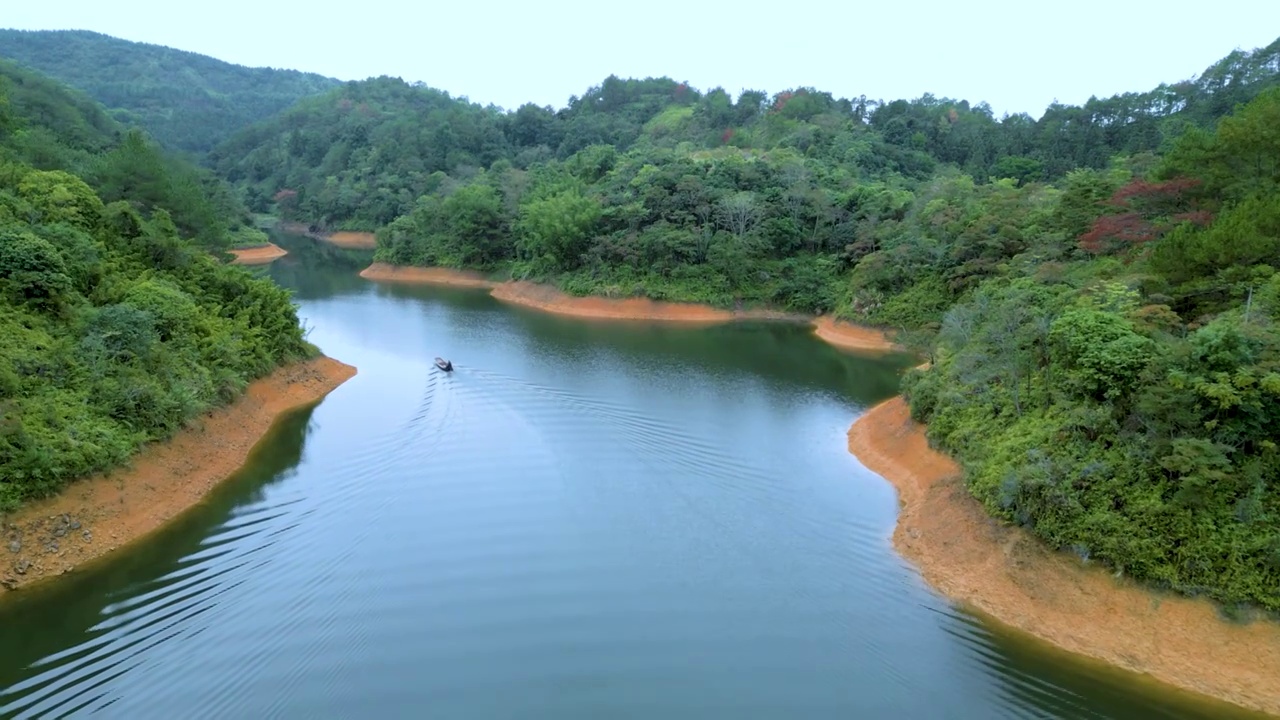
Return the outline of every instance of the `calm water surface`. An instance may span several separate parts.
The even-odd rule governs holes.
[[[897,506],[893,489],[846,452],[845,432],[858,413],[894,392],[906,359],[872,360],[836,351],[795,327],[766,324],[701,328],[579,321],[503,306],[480,291],[378,286],[353,276],[365,258],[285,237],[290,253],[269,271],[296,292],[313,343],[360,372],[317,406],[280,422],[247,467],[178,523],[121,556],[41,590],[17,594],[0,603],[0,716],[160,718],[471,717],[1223,718],[1237,715],[1091,664],[1070,660],[959,611],[929,590],[889,544]],[[431,369],[436,354],[453,359],[457,371],[447,376]]]

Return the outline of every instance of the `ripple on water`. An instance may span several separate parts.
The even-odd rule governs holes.
[[[883,515],[857,507],[849,494],[822,488],[834,507],[816,501],[813,489],[854,484],[828,456],[808,465],[804,455],[828,452],[794,444],[779,458],[738,438],[714,437],[715,425],[642,403],[624,403],[468,366],[446,375],[428,370],[411,394],[383,397],[385,413],[339,431],[357,434],[347,447],[319,449],[301,472],[238,507],[157,577],[120,590],[78,643],[37,660],[23,679],[0,692],[0,716],[41,717],[104,709],[130,718],[150,713],[228,717],[360,713],[359,698],[376,698],[384,709],[421,700],[499,716],[518,698],[526,710],[577,708],[667,715],[683,706],[772,715],[833,715],[852,706],[911,714],[913,708],[950,706],[924,693],[985,695],[982,717],[1095,716],[1091,706],[1068,689],[1011,661],[982,625],[931,593],[890,549]],[[720,386],[756,395],[759,386]],[[840,697],[844,681],[859,701]],[[844,458],[838,436],[829,453]]]
[[[296,516],[304,503],[300,498],[277,503],[258,503],[235,511],[202,542],[201,548],[178,560],[173,570],[147,582],[139,583],[118,594],[125,597],[102,607],[100,620],[86,631],[86,640],[66,650],[48,655],[29,666],[34,673],[0,692],[0,714],[17,718],[59,716],[85,710],[94,704],[100,709],[114,703],[132,684],[128,678],[145,677],[148,684],[167,674],[191,672],[189,665],[157,663],[153,652],[162,646],[174,651],[184,646],[173,639],[195,637],[217,621],[220,598],[239,589],[248,577],[263,577],[261,569],[274,560],[256,555],[274,544],[293,527],[297,527]],[[135,673],[145,665],[149,667],[143,677]]]

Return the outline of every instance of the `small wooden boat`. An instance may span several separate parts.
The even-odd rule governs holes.
[[[442,370],[448,372],[453,370],[453,366],[451,362],[443,359],[437,356],[434,361],[436,366]]]

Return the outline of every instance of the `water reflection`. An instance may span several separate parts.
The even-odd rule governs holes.
[[[100,653],[105,646],[127,655],[132,647],[152,636],[145,627],[134,627],[128,631],[137,637],[120,638],[119,622],[138,598],[166,597],[172,589],[180,605],[166,607],[165,617],[197,604],[200,598],[180,591],[191,586],[194,578],[213,570],[206,550],[211,540],[231,528],[243,513],[277,508],[267,502],[267,488],[287,481],[289,471],[301,461],[306,438],[311,431],[314,404],[283,416],[253,451],[247,466],[209,493],[206,500],[147,539],[53,582],[2,598],[0,618],[4,628],[0,672],[0,715],[17,711],[42,695],[22,684],[51,661],[89,663],[108,666],[121,661],[114,653]],[[70,656],[59,654],[66,648],[75,648]],[[239,534],[243,542],[252,531]],[[48,612],[51,604],[58,612]]]
[[[353,277],[364,261],[304,238],[269,273],[294,287],[314,342],[360,372],[316,407],[290,417],[262,444],[247,468],[180,522],[91,570],[0,605],[0,716],[31,717],[98,710],[115,717],[517,716],[1223,718],[1245,715],[1177,696],[1118,672],[1062,657],[963,611],[931,592],[890,546],[896,502],[893,490],[845,452],[844,434],[858,409],[891,395],[908,358],[864,358],[828,347],[801,327],[760,322],[709,327],[585,322],[510,308],[477,291],[375,285]],[[454,358],[456,373],[435,373],[429,359],[437,354]]]

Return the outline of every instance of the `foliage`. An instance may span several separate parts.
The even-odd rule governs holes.
[[[1280,426],[1280,175],[1280,46],[1233,53],[1192,80],[1069,106],[1054,103],[1038,120],[1024,114],[995,118],[988,106],[932,96],[883,102],[794,87],[779,93],[699,91],[669,78],[607,79],[558,110],[526,104],[510,113],[388,77],[344,84],[239,132],[209,155],[249,208],[327,227],[377,230],[376,259],[402,264],[463,266],[555,283],[570,293],[779,307],[899,328],[904,342],[929,354],[932,365],[903,379],[914,417],[929,424],[930,437],[965,465],[970,491],[991,511],[1041,537],[1156,586],[1280,611],[1280,463],[1273,428]],[[113,156],[120,172],[87,173],[104,199],[131,198],[99,207],[61,177],[6,183],[0,217],[18,225],[7,236],[5,301],[46,323],[10,323],[3,337],[22,338],[20,346],[148,368],[128,385],[103,379],[97,401],[138,426],[166,428],[209,391],[203,379],[158,396],[155,348],[200,327],[197,290],[192,285],[135,273],[108,283],[117,266],[99,258],[93,239],[105,231],[145,246],[146,261],[170,274],[190,264],[190,250],[172,240],[178,222],[200,225],[152,196],[154,163],[128,138],[63,147],[29,131],[14,151],[54,159]],[[82,377],[71,360],[18,359],[0,365],[0,388],[17,388],[28,378]],[[244,350],[293,327],[281,313],[237,349],[265,368],[274,356]],[[101,342],[50,336],[47,323],[69,321],[96,331]],[[42,229],[22,225],[42,216],[61,220]]]
[[[936,362],[928,373],[912,373],[904,383],[914,417],[929,424],[929,436],[965,464],[970,489],[992,512],[1025,526],[1057,548],[1069,548],[1156,586],[1208,596],[1232,606],[1253,605],[1280,611],[1280,462],[1274,429],[1280,421],[1280,331],[1276,289],[1280,287],[1280,202],[1272,172],[1242,173],[1237,148],[1265,142],[1273,127],[1247,121],[1269,112],[1276,99],[1268,92],[1220,123],[1217,132],[1180,143],[1155,174],[1164,180],[1133,179],[1110,195],[1152,218],[1176,218],[1192,202],[1216,212],[1148,233],[1138,247],[1123,242],[1109,247],[1123,263],[1076,262],[1074,269],[1046,273],[1042,263],[1026,278],[988,280],[972,297],[948,310],[942,323]],[[1086,247],[1107,224],[1095,221],[1079,240]],[[1188,162],[1189,143],[1214,149]],[[1252,127],[1261,137],[1241,137],[1240,127]],[[1096,203],[1097,212],[1111,212],[1106,203]]]
[[[341,81],[310,73],[269,68],[249,68],[162,46],[133,42],[83,30],[32,31],[0,29],[0,45],[4,55],[32,69],[80,89],[109,109],[114,119],[145,131],[169,149],[202,155],[238,129],[279,112],[298,100],[336,87]]]
[[[8,61],[0,60],[0,93],[7,96],[9,135],[0,135],[0,146],[12,157],[38,169],[67,171],[84,179],[96,194],[108,202],[125,199],[143,214],[164,208],[184,235],[213,250],[225,249],[237,238],[253,234],[249,213],[226,183],[211,173],[164,151],[140,131],[125,129],[89,98]]]
[[[0,512],[11,510],[24,500],[53,493],[73,479],[122,464],[142,443],[168,436],[196,414],[235,398],[248,382],[286,361],[311,355],[288,293],[269,281],[254,278],[193,245],[162,206],[170,196],[133,197],[150,178],[122,174],[107,203],[81,176],[61,169],[46,170],[0,158]],[[25,97],[15,103],[25,130],[38,129],[55,139],[65,128],[35,125]],[[78,118],[76,109],[56,104],[57,95],[45,95],[50,111],[39,118]],[[90,145],[55,147],[65,158]]]

